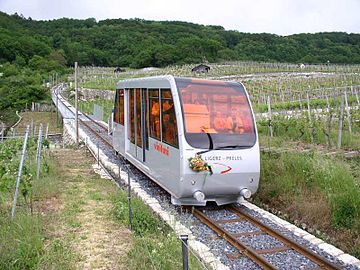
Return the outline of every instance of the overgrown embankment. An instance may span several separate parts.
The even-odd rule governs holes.
[[[343,250],[360,258],[360,183],[359,172],[360,162],[359,158],[348,161],[333,157],[327,157],[311,153],[306,154],[292,153],[263,153],[261,160],[262,167],[260,187],[255,199],[257,203],[268,205],[278,213],[293,221],[297,225],[305,228],[337,246]]]
[[[101,178],[96,174],[91,166],[94,160],[82,150],[61,149],[49,151],[43,156],[43,162],[46,166],[46,170],[42,169],[40,179],[32,179],[26,182],[31,175],[26,172],[32,169],[25,169],[15,220],[11,221],[10,212],[13,184],[10,178],[6,183],[3,178],[1,182],[5,190],[2,194],[1,200],[0,239],[0,269],[104,269],[127,269],[123,262],[132,243],[131,234],[128,229],[116,222],[112,215],[113,203],[112,197],[117,197],[119,190],[109,181]],[[26,204],[23,196],[26,189],[30,190]],[[31,163],[32,156],[30,148],[27,163]],[[18,163],[10,166],[17,167]],[[15,150],[14,155],[19,154]]]

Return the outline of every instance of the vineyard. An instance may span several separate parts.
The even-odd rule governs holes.
[[[114,68],[98,67],[82,67],[80,70],[81,78],[81,82],[80,86],[86,88],[115,90],[116,84],[121,79],[150,76],[171,75],[185,77],[200,77],[213,79],[230,80],[237,80],[248,83],[247,87],[253,96],[257,93],[270,93],[279,91],[281,93],[291,89],[292,92],[307,90],[309,86],[314,90],[329,87],[341,87],[345,85],[360,85],[360,79],[357,75],[360,71],[360,65],[345,65],[341,66],[335,65],[308,65],[301,67],[295,64],[267,63],[245,62],[231,62],[233,63],[213,64],[207,64],[210,68],[208,73],[195,74],[190,71],[195,65],[170,66],[163,68],[146,68],[138,70],[130,69],[126,69],[125,72],[114,73]]]
[[[359,160],[360,146],[360,78],[359,74],[360,66],[312,65],[301,67],[299,65],[244,62],[209,64],[211,68],[208,73],[191,73],[192,65],[174,66],[161,69],[153,68],[138,70],[129,69],[118,74],[111,68],[101,68],[85,67],[80,69],[80,89],[88,89],[80,92],[79,109],[94,115],[101,107],[104,112],[101,116],[106,123],[113,107],[113,96],[117,81],[122,79],[160,75],[171,75],[213,79],[241,81],[247,89],[255,112],[260,143],[262,151],[260,188],[254,199],[257,204],[283,214],[285,218],[343,249],[356,256],[360,256],[360,229],[358,220],[360,216],[359,200],[360,189]],[[73,97],[73,89],[69,89],[68,96]],[[90,89],[95,89],[93,95],[89,95]]]
[[[23,148],[24,140],[22,139],[9,139],[0,144],[0,210],[2,214],[6,213],[9,209],[9,205],[11,205],[13,193],[15,189],[16,181],[18,173],[21,156],[21,149]],[[33,182],[35,181],[37,173],[36,170],[37,138],[33,137],[30,137],[27,143],[25,161],[22,170],[19,193],[23,196],[19,197],[18,205],[31,210],[33,196]],[[47,173],[49,168],[43,153],[43,160],[41,166],[41,173]],[[48,146],[48,141],[46,140],[42,141],[43,146]]]
[[[360,65],[304,65],[273,63],[235,62],[217,64],[209,64],[211,70],[207,73],[191,73],[191,65],[171,66],[164,68],[147,68],[139,70],[127,69],[123,72],[115,73],[113,68],[89,67],[80,68],[80,88],[88,89],[115,90],[117,81],[122,79],[149,76],[168,75],[239,81],[243,82],[249,93],[257,117],[257,121],[262,147],[279,147],[286,141],[294,141],[318,145],[323,145],[323,148],[340,148],[352,150],[359,150],[360,146],[359,136],[360,128],[359,106],[360,84]],[[90,114],[94,113],[94,104],[104,109],[102,120],[107,121],[113,106],[113,96],[97,94],[91,97],[85,95],[80,98],[79,108]]]

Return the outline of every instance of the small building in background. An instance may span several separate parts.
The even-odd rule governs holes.
[[[210,69],[210,67],[206,65],[202,64],[199,65],[194,67],[191,71],[197,73],[207,73]]]
[[[126,72],[124,71],[126,70],[119,67],[117,67],[114,69],[114,73]]]

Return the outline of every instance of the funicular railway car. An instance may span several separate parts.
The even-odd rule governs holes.
[[[169,76],[160,76],[120,81],[117,85],[114,110],[113,137],[113,148],[154,181],[171,194],[171,200],[173,204],[182,205],[205,205],[208,201],[213,201],[220,205],[239,201],[242,197],[249,198],[258,188],[260,169],[260,162],[258,136],[253,113],[245,87],[241,83],[194,79]]]

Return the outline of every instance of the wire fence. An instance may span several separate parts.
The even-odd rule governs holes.
[[[42,171],[43,165],[45,166],[46,161],[42,162],[42,156],[44,156],[43,145],[47,145],[47,142],[43,140],[44,138],[42,124],[40,124],[39,129],[38,136],[31,136],[31,132],[30,125],[28,125],[23,135],[4,137],[2,143],[0,143],[0,188],[0,211],[7,211],[7,207],[8,203],[6,201],[12,198],[11,219],[15,219],[16,208],[21,206],[22,209],[30,209],[32,214],[32,208],[33,180],[39,180]],[[19,202],[19,194],[23,195],[24,202]],[[12,189],[15,193],[11,196]]]

